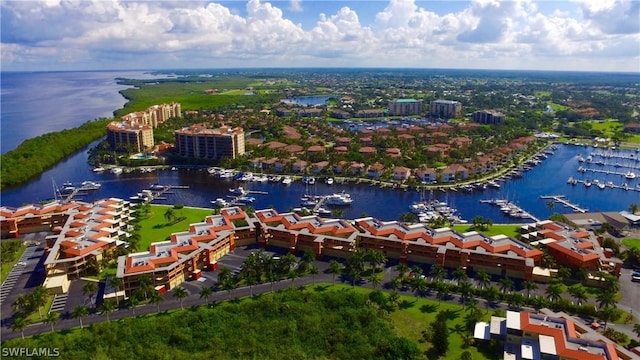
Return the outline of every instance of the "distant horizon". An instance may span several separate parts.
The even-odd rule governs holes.
[[[640,0],[456,0],[262,0],[166,1],[88,0],[73,2],[58,0],[0,1],[0,60],[4,71],[128,71],[132,69],[192,69],[283,68],[403,68],[466,69],[635,73],[640,71]]]
[[[386,70],[409,71],[413,70],[428,71],[467,71],[471,72],[475,71],[482,72],[529,72],[552,73],[600,73],[604,74],[611,73],[617,74],[640,75],[640,70],[636,71],[593,70],[564,70],[542,69],[478,68],[442,68],[438,67],[434,68],[406,67],[379,67],[375,66],[367,67],[324,67],[311,66],[307,67],[222,67],[216,68],[212,67],[194,68],[127,68],[70,70],[65,69],[49,70],[4,70],[0,69],[0,73],[44,73],[67,72],[137,72],[157,72],[161,73],[166,72],[189,71],[197,72],[214,71],[267,71],[271,70],[275,71],[300,70]]]

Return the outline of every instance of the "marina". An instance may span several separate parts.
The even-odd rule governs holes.
[[[167,204],[179,203],[188,206],[216,208],[212,202],[219,198],[229,203],[234,200],[228,189],[240,187],[265,194],[253,193],[247,196],[256,198],[253,203],[247,204],[257,209],[273,207],[280,211],[287,211],[301,206],[301,197],[310,192],[322,196],[343,192],[348,193],[354,201],[348,206],[342,206],[340,210],[344,218],[357,218],[365,216],[373,216],[383,220],[397,220],[413,204],[427,199],[440,201],[457,210],[456,215],[461,219],[470,220],[477,216],[489,219],[494,223],[520,223],[532,221],[528,218],[513,217],[496,206],[487,206],[479,201],[485,199],[507,199],[537,219],[545,219],[555,212],[563,212],[562,207],[550,208],[545,201],[540,201],[540,195],[560,194],[581,208],[596,211],[621,211],[627,209],[631,203],[640,203],[638,179],[623,179],[619,173],[626,174],[627,169],[611,167],[602,169],[619,174],[599,174],[598,184],[592,172],[577,172],[578,167],[586,165],[577,161],[577,155],[589,148],[581,146],[559,144],[553,154],[548,154],[546,159],[521,167],[520,175],[509,175],[510,170],[493,181],[500,187],[489,186],[487,181],[473,181],[467,184],[457,185],[458,191],[449,191],[446,184],[428,188],[423,184],[412,186],[396,183],[383,183],[378,180],[331,175],[335,182],[329,185],[324,177],[317,177],[314,185],[302,184],[303,175],[271,174],[251,174],[258,178],[266,177],[266,181],[242,181],[233,179],[240,171],[229,169],[200,167],[183,165],[159,167],[154,172],[125,171],[118,175],[106,171],[96,172],[86,163],[87,155],[83,150],[47,171],[39,178],[23,186],[2,191],[3,203],[9,206],[19,206],[25,203],[35,203],[52,198],[51,179],[63,180],[78,184],[88,180],[101,184],[101,189],[77,194],[80,199],[86,201],[108,197],[128,199],[144,189],[150,189],[153,184],[173,186],[187,185],[189,189],[167,191],[153,200]],[[331,211],[327,204],[322,204],[316,208]],[[306,206],[312,210],[318,206],[316,202]],[[575,181],[576,186],[566,182],[571,176]],[[583,184],[587,180],[593,183],[589,188]],[[624,191],[623,183],[628,183],[628,190]],[[600,191],[600,184],[606,187]]]
[[[570,208],[575,212],[584,213],[588,212],[588,209],[586,209],[582,208],[577,205],[572,203],[566,199],[564,195],[543,195],[539,197],[542,199],[548,199],[552,200],[557,203],[559,203],[565,206],[566,207]]]

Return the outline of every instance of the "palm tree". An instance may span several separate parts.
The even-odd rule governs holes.
[[[640,338],[640,324],[636,323],[638,324],[634,324],[633,328],[633,332]]]
[[[204,298],[207,303],[208,303],[208,299],[212,294],[213,292],[211,288],[207,286],[205,287],[203,287],[200,292],[200,299]]]
[[[507,277],[500,279],[500,289],[502,293],[510,292],[514,287],[514,281]]]
[[[333,284],[335,284],[335,281],[336,275],[342,272],[342,266],[339,262],[335,260],[331,260],[329,263],[329,271],[333,276]]]
[[[313,284],[315,285],[315,276],[319,273],[319,269],[318,268],[315,264],[311,264],[308,270],[312,277]]]
[[[92,281],[86,281],[82,288],[83,294],[86,295],[89,299],[90,303],[93,303],[93,294],[97,293],[98,288],[96,283]]]
[[[455,281],[459,286],[462,281],[466,281],[468,277],[465,271],[461,268],[457,268],[453,273],[452,276]]]
[[[232,276],[232,272],[231,269],[225,266],[224,266],[220,268],[218,276],[218,281],[221,282],[225,281],[228,277]]]
[[[51,331],[54,332],[54,324],[58,321],[60,317],[60,313],[56,311],[50,311],[46,316],[44,320],[45,323],[50,324],[51,328]]]
[[[110,322],[109,315],[109,314],[115,310],[115,308],[114,304],[110,301],[103,301],[100,307],[101,310],[104,315],[106,316],[108,322],[109,320]]]
[[[491,281],[491,278],[489,274],[482,270],[479,270],[476,274],[475,278],[481,288],[485,288],[490,285]]]
[[[530,280],[528,280],[523,283],[524,290],[525,289],[527,292],[527,297],[531,297],[530,296],[531,291],[535,291],[538,287],[536,283]]]
[[[116,291],[116,305],[119,306],[119,297],[117,294],[117,293],[121,288],[123,284],[121,279],[114,276],[111,276],[108,281],[110,286],[114,288]]]
[[[31,292],[30,297],[31,304],[37,307],[38,309],[40,319],[42,319],[42,309],[46,304],[48,295],[46,289],[41,285],[39,286],[38,286]]]
[[[152,303],[156,305],[157,313],[159,313],[160,309],[160,302],[164,300],[164,297],[156,291],[154,291],[150,293],[149,299],[150,303]]]
[[[181,309],[183,309],[183,299],[187,297],[188,295],[188,293],[186,289],[180,286],[179,286],[174,289],[174,294],[172,295],[178,299],[179,299],[180,303]]]
[[[446,274],[446,270],[441,266],[437,265],[432,268],[430,272],[430,275],[435,281],[439,281],[443,280]]]
[[[133,295],[128,298],[128,302],[127,306],[131,309],[134,316],[135,316],[135,307],[139,305],[140,301],[137,296]]]
[[[25,294],[23,294],[18,296],[14,302],[12,303],[12,307],[14,311],[20,312],[24,311],[30,306],[31,302],[30,298]]]
[[[629,211],[633,214],[637,213],[638,212],[640,208],[638,204],[632,203],[629,207]]]
[[[463,303],[463,309],[466,304],[466,299],[469,298],[472,292],[473,287],[469,281],[465,280],[459,284],[459,289]]]
[[[172,207],[168,207],[164,214],[164,217],[168,223],[171,223],[175,218],[176,217],[174,209]]]
[[[14,318],[12,324],[11,323],[11,328],[13,332],[18,331],[22,332],[21,333],[22,339],[24,339],[24,330],[28,325],[28,320],[23,317],[19,316]]]
[[[228,299],[230,299],[230,295],[231,291],[235,288],[237,284],[233,277],[227,277],[222,281],[218,281],[218,287],[223,290],[226,290],[228,294]]]
[[[83,329],[83,325],[82,318],[88,315],[88,308],[82,305],[78,305],[73,308],[71,316],[75,319],[79,319],[79,324],[80,322],[81,329]]]
[[[147,274],[143,274],[137,277],[139,289],[143,292],[144,296],[144,300],[148,298],[148,294],[152,287],[153,281],[151,277]]]
[[[427,283],[426,279],[419,277],[418,278],[414,278],[412,282],[412,290],[417,298],[419,295],[424,294],[427,289]]]
[[[405,275],[409,270],[408,264],[400,262],[396,267],[396,269],[398,273],[398,277],[400,278],[404,278]]]
[[[550,301],[555,302],[560,301],[562,292],[562,288],[559,283],[558,285],[557,283],[553,283],[548,285],[546,291],[545,289],[545,293]]]
[[[597,296],[597,300],[600,307],[600,308],[615,307],[616,303],[617,303],[616,294],[615,292],[605,290],[605,291],[600,292]]]
[[[375,273],[371,273],[367,278],[367,279],[376,290],[381,283],[382,283],[382,279],[374,272]]]
[[[582,303],[588,299],[587,291],[586,290],[581,284],[576,284],[578,285],[570,286],[568,290],[571,296],[575,298],[578,306],[582,305]]]

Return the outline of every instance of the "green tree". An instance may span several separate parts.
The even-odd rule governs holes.
[[[208,299],[213,293],[212,289],[210,287],[206,286],[200,289],[200,299],[202,299],[204,298],[206,303],[208,304]]]
[[[578,306],[582,305],[588,298],[588,295],[586,289],[580,284],[576,284],[576,285],[569,287],[568,290],[569,294],[575,299]]]
[[[23,317],[17,316],[19,317],[14,317],[14,318],[11,324],[11,328],[13,332],[20,331],[22,339],[24,339],[24,330],[28,325],[29,323],[27,319]]]
[[[107,321],[110,321],[109,316],[110,313],[114,311],[115,311],[115,305],[110,301],[103,301],[100,307],[100,309],[107,319]]]
[[[329,273],[333,274],[332,275],[332,280],[334,285],[335,283],[335,281],[336,275],[341,273],[342,271],[342,266],[339,262],[335,260],[331,260],[329,263]]]
[[[135,309],[140,303],[140,299],[135,295],[130,295],[127,301],[127,305],[132,311],[134,317],[135,315]]]
[[[60,313],[56,311],[50,311],[45,317],[44,322],[50,325],[51,327],[51,331],[53,332],[55,331],[54,328],[55,323],[59,320],[60,316]]]
[[[164,217],[167,222],[167,223],[171,223],[176,217],[175,211],[172,207],[168,207],[166,211],[164,213]]]
[[[122,281],[121,279],[114,276],[111,276],[108,281],[109,285],[115,289],[116,293],[116,305],[119,306],[119,297],[117,294],[117,292],[119,292],[123,285]]]
[[[488,287],[491,283],[491,278],[489,274],[482,270],[479,270],[476,274],[475,278],[479,286],[484,289],[484,288]]]
[[[78,305],[73,308],[71,316],[74,319],[78,319],[81,329],[83,329],[83,324],[82,319],[86,316],[88,315],[88,308],[82,305]]]
[[[525,289],[527,292],[527,298],[531,297],[530,296],[531,291],[535,291],[538,287],[536,283],[531,280],[528,280],[523,283],[524,290]]]
[[[447,318],[447,314],[441,311],[436,317],[436,320],[431,324],[431,328],[430,341],[432,346],[431,350],[435,356],[445,356],[448,350],[449,344],[449,330],[446,322]]]
[[[500,289],[502,293],[506,293],[512,291],[514,287],[514,281],[507,277],[500,279]]]
[[[180,286],[179,286],[174,289],[174,293],[173,296],[177,298],[179,300],[181,309],[183,309],[183,299],[187,297],[188,295],[188,293],[186,289]]]
[[[562,289],[561,285],[556,283],[553,283],[548,285],[545,291],[545,293],[550,301],[557,303],[561,298],[562,293]]]
[[[154,291],[150,293],[149,299],[150,303],[155,304],[156,306],[157,313],[161,312],[160,311],[160,304],[164,299],[164,297],[156,291]]]

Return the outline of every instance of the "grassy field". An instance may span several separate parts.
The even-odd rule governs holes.
[[[629,248],[636,248],[640,249],[640,238],[628,238],[626,239],[622,239],[622,244]]]
[[[548,105],[555,111],[561,111],[570,109],[570,107],[555,103],[551,102],[548,102],[547,105]]]
[[[12,259],[16,259],[12,261],[6,261],[7,256],[3,258],[0,264],[0,283],[4,282],[5,278],[6,278],[13,267],[17,262],[24,252],[26,247],[21,245],[19,250]],[[6,241],[16,242],[21,244],[24,241],[21,239],[16,239],[12,240],[1,240]]]
[[[152,242],[164,241],[173,233],[178,232],[187,231],[190,224],[203,221],[205,217],[212,214],[213,210],[211,209],[193,208],[185,207],[181,209],[174,209],[174,213],[177,219],[182,219],[170,225],[164,215],[168,208],[172,208],[172,206],[160,205],[151,205],[149,217],[140,221],[141,230],[140,231],[141,238],[138,249],[142,251],[147,249]]]
[[[518,233],[518,231],[521,225],[515,225],[506,224],[502,225],[492,225],[488,230],[480,232],[487,236],[492,236],[499,235],[503,234],[511,237],[515,237]],[[451,227],[457,231],[463,233],[465,232],[474,231],[471,225],[467,224],[458,224]]]
[[[446,355],[445,359],[459,359],[461,354],[466,350],[471,352],[473,359],[483,359],[488,357],[483,354],[475,347],[463,348],[462,330],[464,327],[464,317],[465,313],[462,306],[457,304],[445,302],[440,302],[428,299],[401,295],[399,309],[389,314],[390,319],[393,325],[397,335],[402,336],[416,343],[422,351],[427,351],[430,345],[422,341],[422,331],[427,329],[429,325],[436,319],[437,314],[441,311],[446,311],[449,315],[449,319],[447,323],[449,330],[449,350]],[[352,289],[357,292],[366,293],[372,292],[370,289],[358,287],[352,288],[351,286],[339,284],[334,285],[326,284],[322,284],[322,288],[326,288],[331,291],[347,288]],[[486,312],[484,321],[489,321],[491,314]]]

